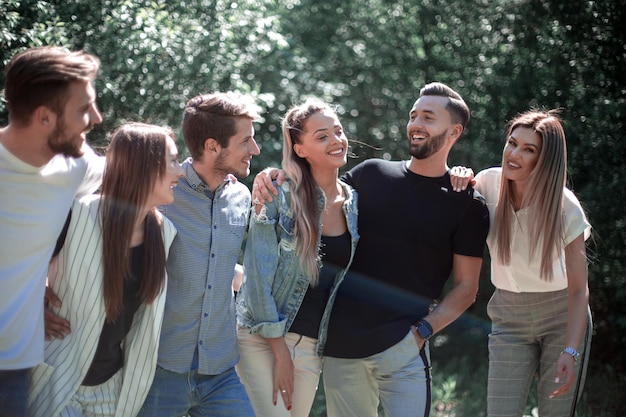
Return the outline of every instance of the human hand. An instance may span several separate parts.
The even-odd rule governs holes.
[[[276,185],[280,186],[283,182],[285,178],[285,174],[283,170],[275,168],[267,168],[257,174],[254,180],[252,194],[252,201],[254,205],[267,203],[272,201],[272,194],[277,197],[278,193],[271,180],[276,180]]]
[[[59,317],[51,311],[51,307],[59,308],[61,305],[61,301],[54,291],[50,287],[46,286],[44,298],[44,322],[45,340],[50,340],[54,338],[62,339],[71,332],[69,321]]]
[[[273,404],[277,405],[277,399],[279,392],[282,397],[286,409],[291,411],[292,405],[292,396],[294,388],[294,366],[288,349],[285,344],[283,349],[279,350],[281,352],[274,355],[273,379]]]
[[[237,263],[234,268],[234,275],[232,283],[232,287],[234,292],[237,293],[239,290],[241,286],[243,278],[243,274],[244,270],[242,265]]]
[[[460,166],[456,166],[450,169],[450,178],[453,190],[457,192],[464,191],[468,185],[474,185],[475,183],[473,170],[470,168]]]
[[[568,354],[561,354],[558,359],[556,365],[555,384],[559,384],[564,379],[564,383],[558,387],[550,394],[550,398],[565,394],[570,388],[575,381],[576,377],[574,371],[575,367],[574,366],[575,362],[574,357]]]
[[[421,338],[417,332],[416,327],[413,325],[411,325],[410,329],[414,337],[418,347],[420,351],[422,350],[425,344],[425,340]]]

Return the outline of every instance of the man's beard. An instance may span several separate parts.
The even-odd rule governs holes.
[[[79,158],[83,155],[81,138],[73,136],[68,138],[65,129],[65,124],[63,121],[63,117],[61,114],[57,119],[58,121],[54,131],[50,135],[48,138],[48,147],[56,154],[62,154],[67,157]]]
[[[411,140],[409,138],[409,152],[411,156],[419,160],[425,159],[431,156],[440,150],[444,146],[448,130],[446,129],[441,135],[432,136],[428,139],[423,144],[413,145],[411,144]]]
[[[247,177],[249,174],[249,170],[245,170],[242,168],[233,166],[228,164],[227,162],[230,152],[228,149],[222,149],[220,153],[217,157],[214,163],[214,170],[220,172],[224,173],[224,175],[231,174],[240,179]]]

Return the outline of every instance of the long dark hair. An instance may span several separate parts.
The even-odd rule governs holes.
[[[131,274],[130,261],[130,245],[134,224],[142,214],[148,198],[155,184],[166,173],[166,138],[173,135],[168,128],[138,123],[128,123],[118,128],[113,134],[106,156],[106,166],[103,178],[100,211],[102,226],[103,250],[104,293],[107,321],[114,321],[122,311],[124,279]],[[144,256],[141,268],[140,284],[139,295],[141,302],[151,304],[165,286],[166,256],[160,225],[161,221],[156,209],[152,207],[148,212],[144,222]]]

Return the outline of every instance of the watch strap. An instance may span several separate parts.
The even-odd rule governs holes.
[[[433,335],[433,329],[429,322],[424,319],[420,319],[416,324],[416,330],[418,334],[422,339],[427,340]]]
[[[579,359],[580,355],[580,354],[577,350],[573,348],[568,346],[563,349],[562,352],[563,353],[571,355],[574,359],[576,361]]]

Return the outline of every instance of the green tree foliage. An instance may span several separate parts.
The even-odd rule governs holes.
[[[626,192],[619,179],[626,178],[624,133],[626,89],[625,1],[551,0],[341,0],[242,0],[185,0],[166,2],[142,0],[0,0],[0,59],[4,64],[15,52],[27,46],[54,44],[86,49],[102,58],[102,71],[97,81],[98,99],[105,121],[89,138],[104,145],[105,133],[126,120],[139,120],[179,127],[182,106],[195,94],[217,90],[237,90],[254,95],[265,112],[257,128],[257,139],[263,152],[253,160],[253,172],[269,165],[279,166],[281,157],[280,119],[289,106],[312,94],[336,104],[356,157],[348,163],[348,168],[368,157],[408,158],[405,134],[406,116],[422,85],[431,81],[443,81],[461,92],[473,112],[471,121],[452,153],[449,162],[479,169],[499,164],[507,120],[530,107],[562,108],[569,148],[569,184],[580,198],[594,227],[594,238],[590,245],[590,287],[595,329],[590,375],[608,375],[626,385],[626,356],[621,352],[626,340]],[[487,265],[481,279],[481,292],[472,313],[485,320],[485,304],[491,292]],[[626,414],[615,402],[603,407],[617,415]],[[459,392],[465,386],[460,379],[446,384]],[[589,403],[601,403],[588,383]],[[6,123],[6,111],[0,102],[0,124]]]
[[[167,3],[148,1],[73,1],[50,2],[38,1],[25,2],[10,1],[3,5],[11,19],[1,26],[2,56],[4,63],[16,52],[24,47],[45,44],[63,45],[73,49],[83,48],[99,57],[103,63],[97,83],[98,103],[104,118],[104,123],[93,132],[90,140],[104,144],[104,133],[127,120],[140,120],[178,127],[182,109],[188,99],[200,93],[218,90],[237,90],[257,96],[262,107],[273,102],[273,93],[261,93],[261,84],[255,80],[255,67],[268,54],[285,44],[280,34],[273,29],[277,16],[269,14],[266,5],[269,1],[192,1]],[[0,120],[6,121],[6,114]]]
[[[125,1],[107,15],[102,26],[103,35],[98,43],[92,43],[95,52],[106,62],[101,79],[103,83],[101,105],[111,123],[119,123],[120,119],[137,118],[178,127],[183,107],[187,100],[200,93],[233,89],[258,96],[261,102],[270,101],[273,95],[259,96],[260,86],[255,84],[254,73],[250,69],[258,60],[262,60],[268,49],[268,39],[280,40],[280,35],[272,31],[273,20],[265,15],[266,10],[262,2],[251,1],[238,3],[198,1],[163,4],[152,2]]]

